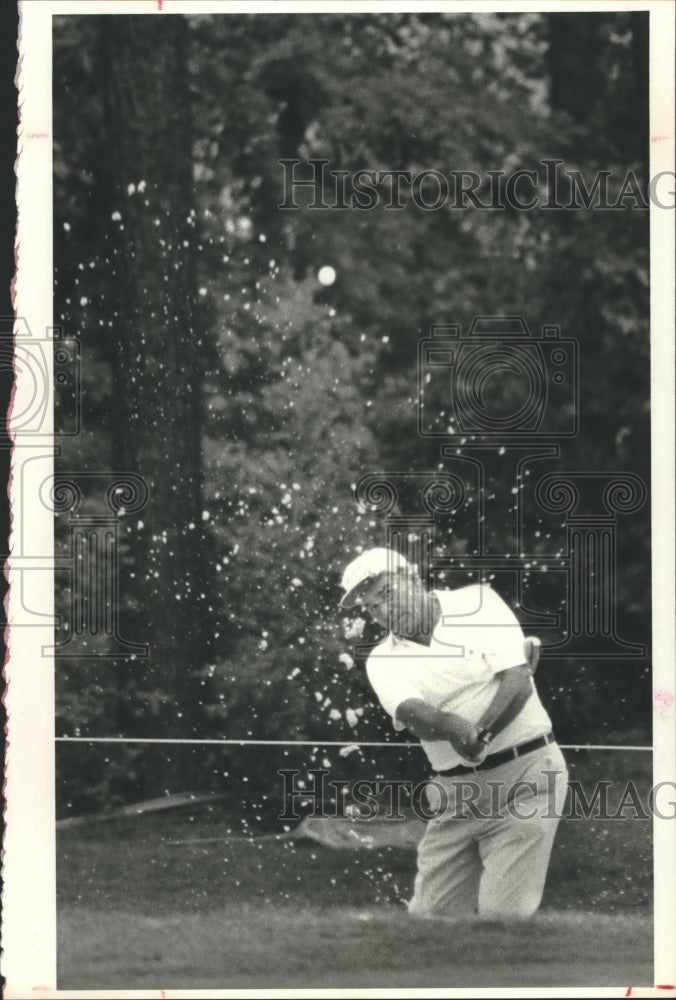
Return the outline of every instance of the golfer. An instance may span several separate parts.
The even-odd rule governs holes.
[[[384,547],[364,551],[344,569],[342,607],[362,606],[389,633],[368,657],[367,676],[383,708],[392,718],[395,730],[406,729],[419,738],[434,773],[428,788],[429,823],[418,849],[418,869],[409,911],[412,916],[460,919],[476,914],[485,919],[513,920],[530,918],[540,905],[553,842],[566,795],[567,771],[548,716],[538,696],[526,658],[523,633],[513,612],[488,585],[478,584],[451,591],[425,589],[416,569],[397,553]]]

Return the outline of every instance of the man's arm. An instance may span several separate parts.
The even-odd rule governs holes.
[[[518,715],[533,692],[531,681],[531,671],[525,663],[502,671],[497,676],[499,686],[490,704],[479,720],[478,725],[479,730],[488,729],[495,736],[508,726]]]
[[[401,703],[396,709],[396,718],[412,733],[422,739],[429,740],[448,740],[459,754],[467,759],[471,759],[483,751],[484,745],[476,740],[479,730],[477,725],[454,713],[433,708],[421,698],[410,698]]]
[[[504,729],[519,713],[532,694],[531,675],[527,666],[523,664],[500,672],[497,676],[499,685],[491,703],[476,725],[455,713],[435,709],[421,699],[411,698],[401,703],[396,710],[396,716],[414,735],[426,740],[448,740],[456,751],[467,760],[478,760],[485,750],[485,744],[477,740],[478,733],[483,729],[487,729],[495,735]]]

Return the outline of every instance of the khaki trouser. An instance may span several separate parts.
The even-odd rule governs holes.
[[[458,777],[435,776],[426,789],[428,811],[438,810],[438,815],[430,820],[418,850],[418,871],[409,910],[411,916],[462,919],[474,913],[485,919],[524,919],[533,915],[540,903],[555,834],[565,800],[568,775],[564,758],[558,746],[554,743],[492,769]]]

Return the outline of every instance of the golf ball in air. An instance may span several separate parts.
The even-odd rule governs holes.
[[[336,272],[332,266],[322,266],[318,272],[317,276],[319,283],[325,286],[329,286],[333,284],[336,278]]]

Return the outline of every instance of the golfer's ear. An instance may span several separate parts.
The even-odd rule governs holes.
[[[541,641],[536,637],[527,637],[524,642],[524,647],[525,659],[531,674],[535,673],[539,662],[541,651]]]

